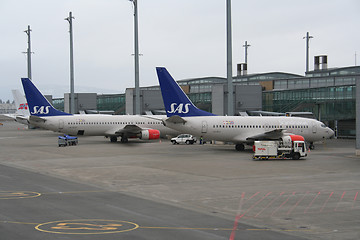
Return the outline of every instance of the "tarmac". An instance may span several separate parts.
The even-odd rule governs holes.
[[[0,201],[9,201],[1,198],[16,197],[30,201],[40,198],[35,194],[63,196],[60,192],[68,192],[72,198],[65,201],[66,205],[93,208],[98,212],[97,216],[102,216],[101,210],[104,205],[116,206],[120,212],[136,212],[135,215],[128,214],[121,218],[104,207],[107,216],[102,223],[94,222],[90,224],[103,226],[108,219],[119,221],[118,225],[128,226],[126,231],[119,230],[116,236],[123,239],[184,239],[360,239],[360,211],[359,180],[360,158],[355,155],[355,139],[331,139],[321,143],[317,143],[306,159],[298,160],[281,160],[253,161],[251,149],[241,152],[234,150],[234,145],[209,144],[179,145],[172,145],[169,140],[144,141],[132,139],[127,144],[113,143],[103,137],[80,137],[78,146],[58,147],[57,138],[60,134],[44,130],[28,129],[23,125],[10,121],[1,121],[4,125],[0,126],[0,176],[3,180],[0,189]],[[51,229],[73,224],[72,219],[84,219],[82,224],[92,220],[85,210],[81,211],[75,216],[63,214],[69,209],[61,207],[51,217],[33,219],[35,208],[30,205],[30,215],[22,215],[21,221],[16,219],[17,205],[7,204],[6,214],[0,211],[0,229],[6,229],[10,240],[22,231],[23,223],[34,223],[40,230],[24,230],[28,236],[40,239],[41,228],[46,223],[57,223]],[[147,217],[160,215],[168,221],[149,220],[146,224],[153,223],[152,230],[144,228],[138,222]],[[18,177],[30,175],[27,179],[12,184],[9,179],[11,171]],[[77,233],[67,232],[67,238],[81,239]],[[61,205],[59,198],[51,199]],[[119,199],[128,199],[126,203],[122,203]],[[36,184],[27,183],[33,178]],[[91,206],[94,201],[101,205]],[[67,223],[56,222],[68,219]],[[9,222],[20,222],[20,224],[9,224]],[[152,205],[145,210],[142,206]],[[64,190],[59,186],[69,186]],[[128,206],[125,210],[120,204]],[[102,234],[101,239],[107,239]]]

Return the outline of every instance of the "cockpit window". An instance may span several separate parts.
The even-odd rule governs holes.
[[[321,124],[321,127],[326,128],[326,125],[325,124]]]

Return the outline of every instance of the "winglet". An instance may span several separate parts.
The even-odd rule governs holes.
[[[67,115],[71,115],[71,114],[60,111],[54,108],[35,86],[29,78],[21,78],[24,90],[28,104],[30,113],[30,115],[41,117],[52,116]]]
[[[164,67],[158,67],[156,68],[162,94],[163,100],[165,107],[167,116],[170,117],[174,115],[177,115],[181,117],[202,116],[214,116],[214,114],[207,112],[197,108],[191,101],[183,91]]]

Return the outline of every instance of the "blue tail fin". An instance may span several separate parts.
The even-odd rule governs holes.
[[[21,78],[24,90],[28,104],[31,116],[32,115],[34,115],[40,117],[52,116],[67,115],[71,115],[71,114],[60,111],[54,108],[41,93],[32,82],[29,78]]]
[[[156,68],[161,90],[164,104],[166,111],[168,117],[175,115],[182,117],[201,116],[214,116],[214,114],[198,109],[190,100],[180,87],[175,81],[165,68],[161,67]]]

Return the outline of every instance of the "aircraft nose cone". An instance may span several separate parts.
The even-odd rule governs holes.
[[[332,129],[328,128],[327,130],[328,136],[328,138],[333,138],[335,133]]]

